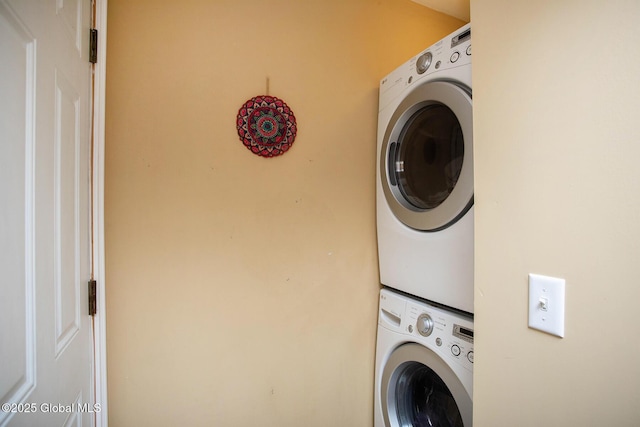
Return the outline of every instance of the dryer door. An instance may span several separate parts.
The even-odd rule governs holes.
[[[396,427],[472,427],[472,400],[459,379],[451,369],[442,359],[429,349],[416,343],[408,343],[397,348],[392,354],[384,368],[380,389],[383,415],[387,426]]]
[[[418,86],[403,100],[394,113],[386,130],[381,149],[380,166],[382,185],[388,206],[399,220],[411,228],[427,231],[439,231],[453,224],[465,214],[473,204],[473,146],[472,101],[470,90],[448,81],[431,81]]]

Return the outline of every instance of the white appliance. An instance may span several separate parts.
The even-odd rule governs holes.
[[[446,309],[384,288],[380,294],[375,371],[374,427],[438,426],[443,427],[472,427],[473,344],[473,321],[470,315]]]
[[[473,194],[473,128],[471,80],[471,28],[468,24],[422,52],[381,80],[379,98],[379,112],[377,150],[377,223],[380,278],[383,284],[416,296],[468,312],[473,314]]]

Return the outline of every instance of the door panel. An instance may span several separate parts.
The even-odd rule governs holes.
[[[0,403],[23,400],[32,392],[35,385],[35,302],[34,281],[35,277],[33,252],[34,234],[35,161],[34,157],[35,105],[33,101],[35,90],[35,39],[26,27],[7,6],[0,2],[0,56],[8,66],[3,67],[3,77],[0,81],[0,106],[0,128],[2,132],[2,142],[0,146],[0,198],[2,205],[0,212],[0,244],[2,248],[0,259],[0,271],[2,275],[0,306],[0,356],[3,366],[0,372]],[[10,413],[0,412],[0,423],[9,417]]]
[[[0,426],[67,425],[93,425],[93,360],[91,320],[87,307],[87,284],[90,274],[90,65],[87,59],[90,5],[88,0],[0,0],[0,53],[3,78],[0,82],[0,240],[0,358],[0,403],[7,403],[0,412]]]
[[[81,144],[79,132],[80,98],[72,86],[61,72],[57,72],[55,77],[55,124],[54,159],[54,206],[55,223],[54,246],[55,251],[54,270],[56,345],[56,358],[63,351],[79,331],[80,325],[80,294],[81,266],[86,263],[86,256],[81,264],[80,241],[81,223],[78,210],[83,203],[79,190]]]

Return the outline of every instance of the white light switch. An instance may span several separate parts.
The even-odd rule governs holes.
[[[565,279],[549,277],[535,274],[529,274],[529,327],[543,331],[560,337],[564,337],[565,286]]]

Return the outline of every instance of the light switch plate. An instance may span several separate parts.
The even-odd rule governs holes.
[[[550,277],[534,274],[529,274],[529,327],[535,329],[564,338],[565,296],[565,279]]]

